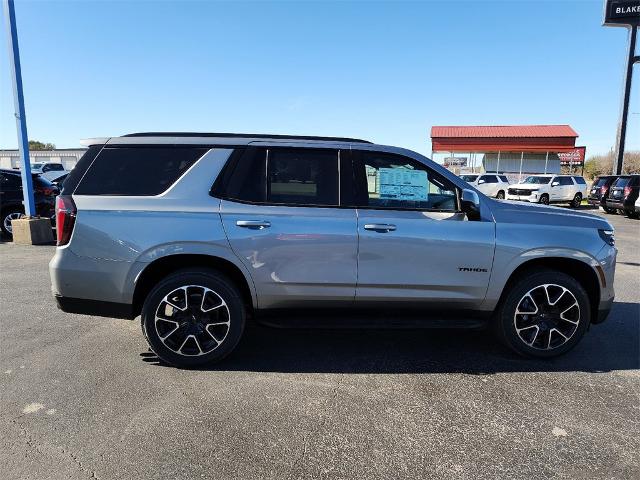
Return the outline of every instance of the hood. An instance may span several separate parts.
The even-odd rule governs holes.
[[[513,223],[558,226],[565,226],[604,229],[613,229],[610,223],[600,216],[572,209],[536,204],[507,201],[492,200],[491,204],[491,208],[494,218],[497,223]]]
[[[548,184],[541,184],[521,183],[517,183],[515,184],[511,184],[510,183],[509,188],[528,189],[532,190],[534,189],[538,189],[542,187],[546,187],[550,185]]]

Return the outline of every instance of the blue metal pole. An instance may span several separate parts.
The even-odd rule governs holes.
[[[28,145],[28,140],[21,73],[18,42],[14,4],[14,0],[3,0],[3,4],[6,21],[6,27],[10,53],[9,57],[12,77],[16,123],[18,138],[18,147],[22,163],[21,168],[25,213],[28,217],[36,215]]]

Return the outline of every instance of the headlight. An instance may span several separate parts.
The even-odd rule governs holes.
[[[598,231],[600,236],[603,240],[606,243],[612,246],[615,246],[615,241],[614,230],[610,230],[600,229]]]

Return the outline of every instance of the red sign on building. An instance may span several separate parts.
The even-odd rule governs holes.
[[[584,163],[586,153],[586,149],[585,145],[580,147],[576,147],[574,150],[563,152],[556,153],[560,160],[560,164],[564,166],[570,166],[583,165]]]

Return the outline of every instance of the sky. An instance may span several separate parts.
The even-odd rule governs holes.
[[[587,146],[587,155],[608,152],[614,146],[620,109],[628,30],[602,27],[602,0],[359,2],[77,1],[15,0],[29,138],[52,143],[61,148],[76,148],[81,138],[113,136],[142,131],[200,131],[349,136],[412,149],[431,156],[430,129],[433,125],[569,124],[579,133],[578,144]],[[16,148],[17,144],[5,20],[2,12],[0,59],[0,148]],[[636,81],[632,92],[627,149],[640,149],[640,78],[636,68]]]

